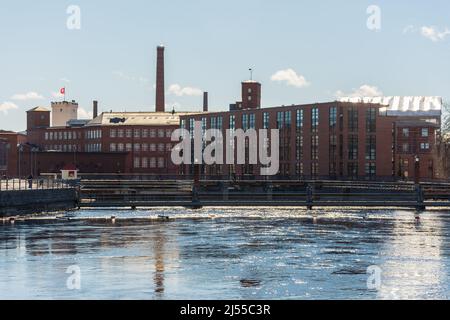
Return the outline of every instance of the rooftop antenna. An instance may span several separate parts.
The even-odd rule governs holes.
[[[253,69],[251,68],[249,69],[250,73],[250,81],[254,80],[253,79]]]

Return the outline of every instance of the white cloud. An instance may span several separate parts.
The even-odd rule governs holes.
[[[446,37],[450,35],[450,31],[447,27],[444,31],[439,31],[436,27],[432,26],[428,27],[429,26],[423,26],[421,29],[421,35],[430,40],[434,42],[445,41]]]
[[[335,94],[336,97],[374,97],[383,96],[383,93],[378,87],[365,84],[358,88],[359,89],[354,89],[353,92],[349,93],[345,93],[339,89]]]
[[[304,76],[300,75],[297,74],[294,70],[289,68],[289,69],[277,71],[271,78],[272,81],[282,82],[286,82],[287,85],[292,86],[299,88],[301,88],[306,87],[310,85],[310,81],[309,83]]]
[[[170,86],[168,92],[170,93],[168,94],[173,94],[180,97],[183,96],[201,96],[203,95],[203,91],[201,89],[192,87],[182,87],[178,84],[174,84]]]
[[[81,119],[92,119],[93,117],[93,112],[89,112],[84,109],[79,107],[78,110],[78,118]]]
[[[18,106],[11,102],[5,102],[1,104],[0,105],[0,112],[3,112],[5,115],[9,113],[7,112],[10,110],[18,109]]]
[[[41,95],[35,92],[27,92],[29,93],[21,94],[16,94],[11,97],[12,100],[26,101],[29,100],[40,100],[45,98]]]

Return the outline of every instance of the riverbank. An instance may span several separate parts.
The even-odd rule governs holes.
[[[78,198],[76,189],[46,189],[42,190],[27,190],[5,191],[0,192],[0,217],[20,216],[25,215],[70,210],[77,208],[78,204]]]

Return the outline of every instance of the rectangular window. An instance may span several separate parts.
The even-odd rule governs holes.
[[[142,168],[148,168],[148,159],[147,157],[143,157],[142,160]]]
[[[165,145],[161,143],[161,144],[158,145],[158,152],[164,152],[165,148]]]
[[[250,129],[255,129],[256,127],[256,123],[255,114],[250,114]]]
[[[315,161],[319,160],[319,137],[318,135],[314,135],[312,136],[311,151],[311,158],[314,162]]]
[[[223,118],[221,117],[217,117],[217,129],[222,130],[223,128]]]
[[[263,129],[269,129],[270,123],[270,114],[268,112],[264,112],[263,115]]]
[[[134,168],[140,168],[140,159],[141,158],[138,157],[134,158]]]
[[[297,110],[296,115],[296,125],[297,129],[303,128],[304,122],[304,111],[302,110]]]
[[[330,110],[329,121],[330,119],[330,128],[335,128],[337,124],[337,107],[331,107]]]
[[[291,111],[287,111],[286,113],[285,111],[285,127],[289,129],[290,127],[291,129],[292,119],[292,115]]]
[[[134,146],[134,151],[136,152],[140,152],[141,148],[141,145],[139,143],[135,143]]]
[[[357,132],[358,130],[358,109],[355,107],[350,107],[348,111],[348,128],[350,132]]]
[[[370,135],[366,137],[366,160],[376,160],[376,136],[374,135]]]
[[[348,139],[348,159],[351,160],[358,160],[358,136],[356,135],[350,135]]]
[[[123,143],[119,143],[118,146],[118,150],[119,152],[123,152],[124,150],[124,144]]]
[[[429,137],[429,129],[427,128],[423,128],[422,131],[422,137]]]
[[[124,136],[124,130],[123,129],[119,129],[118,132],[118,138],[123,138]]]
[[[277,112],[277,129],[283,129],[284,127],[284,113],[282,112]]]
[[[150,138],[156,138],[156,130],[155,129],[151,129],[150,132]]]
[[[156,158],[151,158],[150,161],[150,168],[156,168]]]
[[[117,151],[117,147],[115,143],[111,143],[110,146],[110,151],[112,152],[116,152]]]
[[[408,143],[404,143],[402,146],[402,152],[405,153],[409,153],[410,151],[409,145]]]
[[[247,114],[243,114],[242,117],[242,128],[245,132],[246,131],[249,129],[249,118]]]
[[[128,138],[132,138],[132,130],[131,129],[127,129],[126,132],[126,137]]]
[[[143,143],[142,146],[142,151],[144,152],[148,152],[149,145],[147,144],[149,143]]]
[[[376,133],[376,122],[377,108],[373,107],[371,107],[367,109],[366,114],[366,132],[369,133]]]
[[[312,109],[311,120],[312,130],[317,130],[319,125],[319,109],[316,107]]]
[[[376,164],[374,163],[366,163],[365,166],[365,175],[370,178],[372,179],[376,177]]]
[[[158,137],[160,138],[164,138],[164,130],[159,129],[158,132]]]
[[[402,133],[403,133],[403,137],[408,138],[410,133],[410,132],[409,128],[403,128]]]
[[[230,121],[230,122],[229,126],[231,131],[234,131],[236,128],[236,120],[235,115],[231,115],[229,119]]]
[[[150,144],[150,151],[152,152],[156,152],[156,144]]]
[[[140,129],[134,129],[134,138],[138,139],[142,136],[141,135]]]
[[[126,146],[126,150],[127,152],[131,152],[132,150],[132,144],[131,143],[127,143]]]
[[[142,138],[148,138],[149,134],[148,136],[148,129],[143,129],[142,132]]]

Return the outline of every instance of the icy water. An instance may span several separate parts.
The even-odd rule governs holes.
[[[44,218],[0,224],[0,298],[5,299],[448,299],[450,295],[450,211],[431,211],[423,213],[420,221],[416,221],[414,211],[383,211],[331,210],[310,212],[294,209],[212,209],[192,211],[180,209],[134,211],[84,211]],[[379,275],[368,289],[367,269],[372,266]],[[159,215],[171,216],[170,220],[158,219]],[[115,223],[107,218],[117,216]]]

